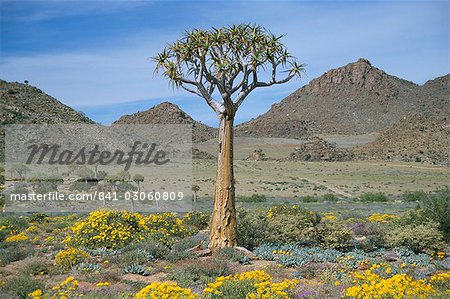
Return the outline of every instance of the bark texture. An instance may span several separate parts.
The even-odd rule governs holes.
[[[214,208],[211,223],[211,233],[209,246],[211,250],[226,247],[234,247],[237,245],[236,240],[237,231],[236,220],[235,195],[234,183],[233,162],[233,117],[228,117],[223,114],[219,116],[219,125],[218,140],[219,144],[218,155],[218,162],[214,200]]]

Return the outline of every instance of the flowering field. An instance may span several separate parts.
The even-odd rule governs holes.
[[[450,298],[450,257],[448,221],[449,190],[440,190],[416,208],[400,214],[386,214],[374,212],[367,215],[354,210],[319,212],[308,209],[301,203],[246,210],[239,209],[238,236],[240,245],[252,251],[256,257],[235,249],[222,249],[208,255],[204,250],[208,244],[209,213],[195,212],[184,214],[165,213],[149,215],[111,210],[99,210],[86,215],[58,215],[33,214],[25,216],[5,215],[0,216],[0,298],[175,298],[247,299],[270,298]]]

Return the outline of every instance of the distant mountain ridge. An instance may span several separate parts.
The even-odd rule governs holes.
[[[36,87],[26,84],[15,82],[8,82],[0,79],[0,160],[3,160],[4,154],[4,125],[9,124],[48,124],[71,123],[82,123],[93,124],[93,121],[79,112],[61,103],[61,102],[45,93]]]
[[[192,125],[193,131],[193,142],[197,143],[205,141],[216,137],[216,129],[196,121],[176,105],[169,102],[163,102],[145,111],[139,112],[129,115],[124,115],[117,120],[112,124],[185,124]]]
[[[449,113],[448,90],[449,75],[434,79],[421,86],[409,81],[390,75],[375,67],[366,59],[359,60],[339,68],[333,69],[327,72],[296,91],[278,103],[273,105],[269,111],[250,121],[237,126],[236,130],[237,134],[242,136],[265,137],[299,138],[318,133],[327,134],[360,134],[376,132],[381,132],[389,128],[410,112],[419,112],[433,117],[440,121],[446,122]]]

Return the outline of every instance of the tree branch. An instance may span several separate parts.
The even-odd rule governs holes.
[[[224,108],[222,104],[221,104],[212,97],[212,93],[213,89],[210,94],[202,83],[187,79],[188,78],[180,78],[180,82],[181,82],[180,86],[187,91],[202,97],[213,110],[217,114],[223,113],[224,112]],[[189,88],[184,84],[188,84],[196,87],[197,89],[198,90],[194,90]]]
[[[281,80],[275,81],[273,80],[269,82],[254,82],[249,86],[245,89],[240,92],[233,102],[234,102],[235,108],[237,110],[249,93],[258,87],[266,87],[278,84],[282,84],[287,82],[292,79],[296,75],[289,75],[289,76]]]

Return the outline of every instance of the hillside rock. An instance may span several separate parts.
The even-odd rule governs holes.
[[[334,144],[326,141],[316,136],[314,136],[311,140],[303,144],[299,147],[294,150],[285,160],[292,161],[347,161],[352,159],[352,154],[345,150],[340,149]]]
[[[203,142],[215,138],[216,134],[216,129],[196,121],[182,110],[176,105],[169,102],[164,102],[145,111],[136,113],[131,115],[124,115],[112,124],[183,124],[192,125],[193,131],[193,143]]]
[[[423,161],[435,164],[448,164],[450,160],[450,131],[437,122],[432,117],[421,114],[412,113],[397,123],[388,130],[380,135],[376,140],[368,144],[356,147],[352,150],[354,154],[360,158],[387,160],[414,161],[418,162]]]
[[[449,112],[448,91],[449,75],[430,81],[422,86],[390,75],[375,67],[365,58],[336,69],[332,69],[291,94],[279,103],[273,105],[269,111],[255,119],[236,127],[237,135],[252,135],[256,137],[269,137],[300,138],[317,133],[332,134],[361,134],[384,131],[400,120],[410,112],[420,112],[444,121]]]
[[[433,98],[433,101],[424,101],[423,104],[422,110],[429,113],[424,114],[431,116],[436,119],[438,123],[443,123],[449,126],[450,104],[450,74],[427,81],[422,87],[423,94],[424,98]]]
[[[267,161],[268,159],[265,154],[262,150],[263,149],[257,149],[253,151],[245,160],[252,161]]]

